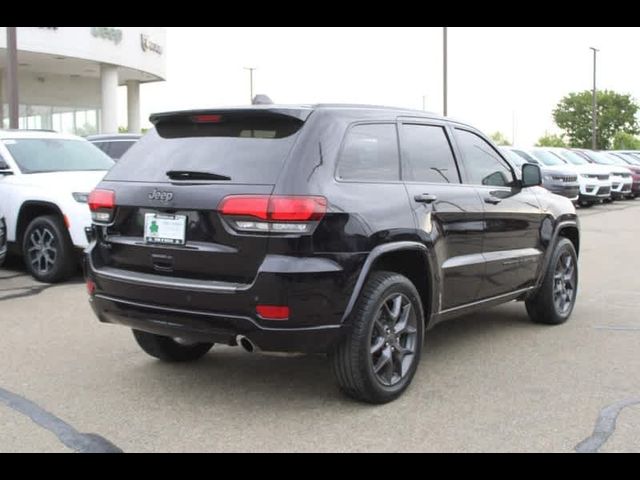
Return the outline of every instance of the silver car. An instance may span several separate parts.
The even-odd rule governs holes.
[[[572,202],[577,202],[580,194],[580,188],[577,173],[566,165],[563,161],[553,155],[542,150],[532,149],[524,149],[513,147],[499,147],[505,156],[520,169],[523,164],[529,162],[537,165],[541,168],[543,182],[542,186],[553,193],[569,198]]]

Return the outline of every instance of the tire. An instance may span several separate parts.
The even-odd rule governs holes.
[[[342,391],[354,399],[373,404],[383,404],[398,398],[409,386],[417,369],[421,353],[424,335],[424,314],[420,297],[413,283],[405,277],[396,273],[379,271],[372,274],[364,286],[351,316],[348,333],[330,354],[333,372]],[[376,373],[374,363],[381,369]],[[384,362],[389,358],[393,360]]]
[[[36,280],[46,283],[57,283],[68,279],[74,272],[77,265],[71,240],[67,230],[63,224],[62,219],[55,215],[48,215],[35,218],[28,225],[23,238],[22,251],[25,265],[28,271]]]
[[[565,323],[569,318],[573,310],[578,291],[578,264],[576,251],[571,241],[565,238],[560,238],[555,248],[547,271],[542,284],[534,296],[526,301],[526,309],[532,322],[549,325],[559,325]],[[571,289],[567,279],[569,275],[566,271],[562,280],[556,278],[560,270],[565,267],[567,256],[571,259],[572,270],[571,279]],[[565,282],[563,289],[565,296],[556,289],[556,280]],[[568,301],[566,295],[570,295],[570,301]]]
[[[133,334],[136,341],[143,351],[149,355],[165,362],[190,362],[195,361],[203,357],[213,347],[213,343],[204,343],[184,344],[180,343],[172,338],[158,335],[137,330],[133,330]]]

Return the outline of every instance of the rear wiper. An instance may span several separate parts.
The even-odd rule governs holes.
[[[225,180],[227,181],[232,179],[227,176],[208,172],[194,171],[186,171],[172,170],[165,173],[170,179],[175,180]]]

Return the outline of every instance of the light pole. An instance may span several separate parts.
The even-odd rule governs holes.
[[[6,27],[7,53],[7,87],[9,110],[9,128],[14,129],[19,129],[19,107],[18,92],[17,69],[17,40],[16,27]]]
[[[447,37],[447,27],[443,27],[443,114],[446,118],[448,107],[447,91],[448,71],[448,66]]]
[[[599,50],[593,47],[589,47],[593,52],[593,87],[592,110],[592,149],[597,151],[597,100],[596,77],[596,67],[597,53]]]
[[[257,68],[253,67],[244,67],[245,70],[249,70],[250,76],[250,104],[253,104],[253,100],[254,96],[253,91],[254,93],[253,74],[254,70]]]

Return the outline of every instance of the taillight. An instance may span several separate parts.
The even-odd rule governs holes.
[[[327,202],[325,198],[320,196],[279,196],[257,195],[233,195],[224,198],[219,204],[218,209],[223,216],[230,217],[229,221],[236,230],[250,232],[295,233],[309,233],[324,216],[327,209]]]
[[[109,190],[95,189],[88,195],[88,204],[92,214],[92,219],[97,222],[106,223],[111,222],[115,206],[115,192]]]

